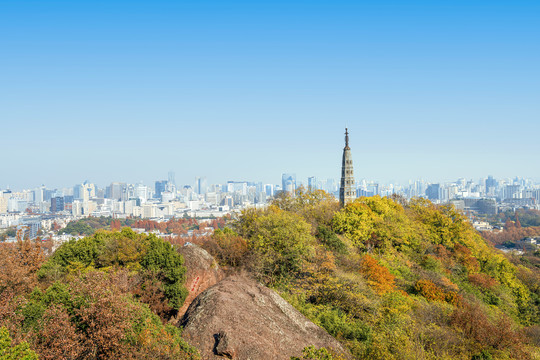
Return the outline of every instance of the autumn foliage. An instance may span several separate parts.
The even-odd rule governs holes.
[[[455,291],[446,291],[429,280],[420,280],[415,284],[415,289],[417,292],[428,300],[433,301],[437,301],[446,302],[456,306],[460,304],[461,298]]]
[[[501,245],[507,242],[517,242],[527,237],[535,237],[540,236],[540,226],[522,227],[517,227],[514,223],[508,222],[502,232],[492,232],[486,231],[482,232],[482,236],[492,243],[496,245]]]
[[[519,333],[513,329],[513,321],[507,316],[502,314],[493,320],[489,319],[484,309],[476,304],[466,303],[455,310],[451,316],[451,324],[460,330],[470,342],[475,342],[481,348],[492,348],[498,350],[508,349],[513,357],[520,359],[526,359],[530,357],[522,348],[523,338]]]
[[[472,274],[468,275],[468,281],[472,284],[488,290],[491,289],[497,285],[498,283],[497,281],[488,275],[480,273],[476,273],[478,274]]]
[[[379,264],[376,259],[369,255],[365,255],[362,259],[360,266],[360,273],[362,273],[367,280],[368,284],[374,288],[379,294],[383,294],[390,291],[394,290],[395,287],[394,282],[395,277],[391,274],[387,268]]]
[[[229,228],[225,228],[223,231],[218,229],[216,230],[211,238],[205,239],[203,241],[195,240],[196,243],[200,243],[205,249],[211,253],[222,266],[234,266],[232,267],[240,266],[248,253],[248,245],[247,240],[240,236],[235,232]]]
[[[128,229],[117,233],[99,232],[91,238],[65,243],[46,263],[40,244],[26,240],[13,244],[0,244],[0,337],[9,335],[9,348],[0,349],[0,357],[11,352],[21,353],[30,349],[39,355],[39,359],[197,359],[197,352],[181,339],[180,330],[162,322],[173,310],[183,304],[183,271],[181,259],[168,243],[156,238],[137,236]],[[23,357],[7,357],[17,359]]]
[[[507,256],[497,251],[478,234],[464,215],[451,206],[438,206],[424,199],[360,198],[342,209],[330,195],[323,192],[307,192],[302,189],[293,197],[283,194],[265,209],[246,209],[234,219],[215,219],[205,222],[194,219],[172,219],[161,223],[148,220],[91,219],[71,226],[72,231],[92,231],[92,236],[64,244],[47,259],[36,243],[0,244],[0,328],[4,328],[11,340],[10,349],[25,343],[43,359],[197,359],[196,351],[183,341],[178,328],[167,325],[184,299],[184,266],[172,244],[195,242],[209,251],[228,272],[243,272],[272,287],[303,314],[344,344],[355,359],[530,359],[540,354],[540,253]],[[533,220],[520,213],[519,219],[507,221],[506,236],[522,236]],[[304,358],[331,358],[331,351],[306,347]],[[168,234],[168,239],[136,233],[125,225]]]
[[[301,216],[312,226],[311,233],[316,236],[316,242],[310,243],[315,255],[305,258],[305,265],[292,271],[296,276],[280,279],[277,284],[283,295],[300,311],[346,344],[356,359],[472,359],[506,358],[527,359],[534,351],[522,334],[535,334],[534,330],[518,331],[520,327],[540,322],[537,290],[540,284],[532,269],[536,262],[531,258],[521,259],[531,265],[525,270],[516,267],[503,255],[495,251],[474,229],[464,215],[451,206],[437,206],[424,199],[411,200],[383,198],[376,196],[357,200],[335,213],[331,221],[321,223],[304,217],[314,205],[289,198],[277,199],[279,208]],[[238,226],[249,244],[257,242],[259,233],[256,210],[241,215]]]

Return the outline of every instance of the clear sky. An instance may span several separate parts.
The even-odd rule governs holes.
[[[356,177],[399,182],[420,178],[436,181],[464,178],[524,176],[540,180],[540,1],[495,1],[454,0],[450,1],[316,1],[277,0],[265,1],[164,1],[0,0],[0,188],[30,188],[42,183],[52,188],[72,185],[87,179],[102,186],[114,181],[147,182],[166,178],[168,170],[175,170],[177,183],[193,183],[195,176],[207,176],[209,183],[240,179],[279,183],[282,172],[296,172],[300,181],[310,176],[339,178],[344,126],[350,129]]]

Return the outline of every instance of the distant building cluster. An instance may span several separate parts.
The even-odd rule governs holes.
[[[266,206],[268,200],[283,189],[294,192],[297,187],[295,174],[283,175],[283,185],[266,184],[248,181],[229,181],[223,184],[215,184],[209,185],[205,177],[198,177],[193,184],[179,186],[175,184],[174,173],[169,173],[168,180],[158,180],[151,186],[140,183],[132,184],[121,182],[114,182],[104,188],[100,188],[87,180],[70,188],[49,189],[44,186],[13,193],[10,189],[0,190],[0,229],[19,226],[32,238],[36,236],[39,230],[50,230],[54,223],[64,225],[71,220],[86,217],[145,218],[160,220],[186,216],[202,218],[219,217],[247,207],[259,207]]]
[[[103,189],[88,181],[63,189],[49,189],[44,186],[13,193],[10,189],[0,190],[0,229],[16,226],[23,226],[25,231],[32,237],[41,229],[49,230],[53,223],[62,224],[74,219],[91,216],[123,218],[128,217],[158,219],[187,216],[204,218],[221,216],[248,207],[264,207],[275,194],[282,191],[293,194],[300,185],[312,191],[322,189],[336,196],[345,195],[348,203],[356,197],[379,195],[383,196],[400,195],[406,198],[425,197],[437,204],[452,203],[456,208],[475,214],[492,215],[502,211],[520,208],[540,209],[540,186],[527,179],[495,179],[491,176],[476,182],[464,179],[446,183],[431,183],[421,180],[411,182],[407,185],[391,184],[381,185],[376,182],[363,179],[357,182],[353,181],[352,168],[345,163],[341,190],[334,179],[319,180],[315,177],[309,177],[306,184],[298,183],[295,173],[283,173],[281,184],[265,184],[261,182],[241,181],[229,181],[224,184],[209,185],[204,177],[196,178],[194,184],[178,186],[174,183],[174,174],[169,174],[169,179],[155,181],[154,186],[114,182]],[[347,155],[345,162],[352,161]]]
[[[266,184],[249,181],[229,181],[223,184],[208,184],[206,177],[198,177],[193,184],[177,186],[174,172],[169,172],[167,180],[158,180],[151,186],[141,183],[132,184],[121,182],[113,182],[104,188],[100,188],[87,180],[70,188],[58,189],[49,189],[44,186],[13,193],[10,189],[0,190],[0,229],[16,227],[27,236],[34,238],[41,228],[48,231],[53,227],[62,227],[71,220],[83,217],[144,218],[166,220],[175,217],[193,217],[206,218],[217,217],[249,207],[264,207],[275,194],[282,192],[294,195],[299,185],[312,191],[321,189],[336,196],[344,206],[358,197],[401,195],[406,198],[425,197],[435,203],[451,203],[458,209],[474,214],[493,215],[508,209],[525,208],[540,209],[540,185],[528,179],[496,179],[491,176],[476,182],[462,178],[449,183],[431,183],[420,180],[412,182],[407,185],[393,184],[381,185],[377,182],[365,180],[355,181],[348,131],[346,129],[342,161],[342,169],[339,189],[335,179],[318,180],[315,176],[308,177],[306,185],[298,182],[295,173],[282,173],[281,184]],[[475,227],[481,228],[486,225],[478,223]]]
[[[416,182],[406,189],[405,195],[409,197],[416,196],[424,196],[436,203],[451,203],[457,208],[463,210],[468,210],[482,214],[492,215],[504,210],[514,210],[518,208],[540,209],[540,186],[529,179],[516,178],[512,179],[503,179],[497,180],[492,175],[476,182],[462,178],[450,183],[435,183],[427,184],[423,182]]]

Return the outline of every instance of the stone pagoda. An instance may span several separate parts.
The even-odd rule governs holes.
[[[343,150],[342,165],[341,179],[340,190],[340,200],[341,206],[345,206],[355,200],[356,194],[355,184],[353,170],[353,164],[351,150],[349,146],[349,137],[348,130],[346,127],[345,138],[345,146]]]

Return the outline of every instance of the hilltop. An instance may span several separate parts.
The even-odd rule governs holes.
[[[254,336],[248,343],[268,347],[268,334],[259,330],[270,325],[264,319],[276,324],[276,334],[294,328],[295,319],[304,319],[320,330],[315,337],[300,336],[289,351],[274,358],[339,359],[343,356],[361,359],[531,359],[540,357],[540,275],[537,256],[531,255],[519,260],[505,257],[474,230],[468,220],[451,206],[437,206],[426,200],[372,197],[360,198],[342,209],[333,197],[323,191],[307,192],[301,189],[293,196],[279,196],[267,209],[248,209],[226,223],[222,221],[212,236],[192,238],[201,248],[175,245],[154,235],[137,234],[128,228],[111,231],[101,230],[80,240],[67,242],[47,258],[38,244],[29,241],[0,245],[0,320],[1,336],[13,339],[7,350],[34,353],[43,358],[89,359],[108,358],[198,359],[209,349],[220,356],[212,346],[221,344],[221,356],[239,359],[253,351],[241,339]],[[268,305],[259,320],[255,313],[261,310],[256,298]],[[209,314],[203,304],[218,304]],[[277,309],[285,309],[292,317],[282,317]],[[53,341],[61,334],[62,341]]]
[[[511,358],[522,359],[539,357],[539,296],[540,280],[537,268],[516,266],[477,233],[463,214],[448,206],[437,206],[424,199],[416,199],[409,202],[401,198],[361,197],[341,210],[334,198],[321,191],[307,192],[300,190],[295,197],[280,197],[266,210],[246,209],[229,230],[219,231],[203,245],[226,267],[245,269],[263,283],[275,289],[297,309],[348,347],[355,358],[376,359],[470,359]]]

